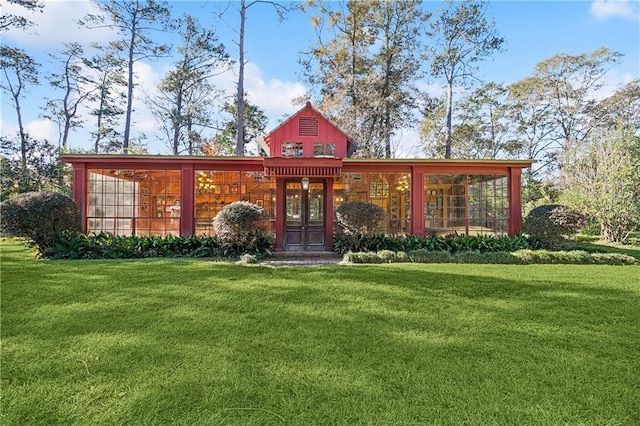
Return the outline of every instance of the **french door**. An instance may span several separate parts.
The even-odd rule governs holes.
[[[307,189],[304,189],[301,181],[285,181],[285,188],[285,251],[325,251],[325,211],[326,187],[324,182],[310,182]]]

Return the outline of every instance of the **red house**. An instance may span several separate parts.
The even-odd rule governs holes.
[[[456,233],[465,234],[517,234],[521,229],[521,170],[531,166],[532,160],[350,159],[358,144],[308,103],[304,107],[260,141],[269,157],[140,156],[136,155],[63,155],[63,161],[73,164],[73,197],[81,208],[84,231],[131,235],[213,235],[212,219],[226,205],[235,201],[246,200],[264,207],[269,214],[271,231],[276,234],[276,249],[282,251],[331,251],[335,209],[344,202],[365,201],[380,205],[387,212],[385,232],[424,235]]]

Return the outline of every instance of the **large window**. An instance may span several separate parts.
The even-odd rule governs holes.
[[[195,175],[195,207],[196,235],[213,235],[213,220],[219,211],[227,205],[240,200],[248,201],[263,207],[269,215],[269,230],[273,232],[275,228],[275,195],[276,187],[275,180],[264,176],[263,172],[248,172],[204,170],[196,170]]]
[[[506,234],[508,230],[508,201],[507,176],[503,175],[432,174],[426,174],[424,185],[424,212],[425,230],[428,235],[444,235],[453,233],[464,234]]]
[[[117,235],[178,235],[181,210],[180,201],[180,171],[94,169],[89,171],[87,222],[87,232],[107,232]]]
[[[342,203],[357,201],[369,202],[381,206],[386,213],[386,218],[383,228],[386,233],[410,233],[410,185],[411,179],[409,173],[344,173],[334,182],[334,209],[338,208]]]

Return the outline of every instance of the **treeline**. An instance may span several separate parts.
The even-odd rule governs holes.
[[[23,128],[21,102],[28,86],[40,84],[39,65],[24,49],[1,45],[2,87],[14,106],[19,128],[17,136],[2,138],[2,195],[65,185],[63,172],[56,160],[59,150],[69,150],[69,133],[81,127],[91,130],[94,153],[144,152],[144,144],[131,133],[134,94],[139,97],[134,64],[170,56],[174,61],[157,88],[155,95],[145,99],[157,122],[163,140],[171,154],[244,155],[248,144],[266,130],[266,116],[258,106],[247,104],[243,86],[245,21],[251,7],[270,7],[284,20],[291,13],[306,13],[315,32],[315,41],[300,55],[301,73],[309,93],[296,102],[311,100],[331,119],[359,142],[358,157],[394,157],[404,129],[417,128],[424,154],[430,157],[487,159],[532,158],[537,162],[524,178],[524,200],[532,205],[562,200],[595,217],[602,226],[612,220],[627,231],[637,226],[640,215],[639,180],[638,127],[640,116],[640,80],[635,79],[608,96],[601,96],[610,69],[620,61],[622,55],[605,47],[575,55],[560,53],[538,63],[529,76],[515,83],[481,82],[478,77],[481,63],[504,49],[504,40],[498,32],[486,1],[447,2],[435,11],[420,0],[388,1],[341,1],[311,0],[296,4],[239,1],[230,4],[238,14],[238,51],[233,54],[219,41],[213,25],[204,25],[192,16],[173,17],[169,2],[150,0],[109,0],[94,3],[96,12],[77,23],[89,29],[106,28],[113,30],[114,40],[89,48],[74,42],[61,47],[54,55],[59,70],[44,78],[61,96],[46,100],[43,116],[55,122],[60,130],[58,142],[32,140]],[[235,66],[231,56],[238,58],[237,94],[227,99],[212,83],[212,77]],[[1,30],[29,27],[29,20],[19,15],[2,12]],[[442,84],[442,94],[418,90],[417,83],[429,76]],[[37,0],[8,0],[28,11],[42,10],[46,4]],[[178,35],[179,42],[173,47],[160,41],[167,32]],[[227,117],[223,123],[212,118],[220,111]],[[595,215],[609,208],[608,219]],[[624,205],[624,226],[618,223]],[[614,193],[616,202],[595,202],[611,199]]]

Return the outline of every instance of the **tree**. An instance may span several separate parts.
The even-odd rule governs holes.
[[[596,127],[615,128],[620,125],[626,128],[631,128],[640,129],[640,79],[636,79],[631,81],[610,96],[600,101],[588,112],[591,120],[591,125]]]
[[[127,66],[127,103],[123,139],[123,150],[125,154],[129,151],[131,119],[133,104],[135,80],[134,75],[134,64],[139,61],[166,56],[170,49],[168,44],[159,44],[149,35],[153,32],[162,31],[171,27],[170,12],[166,2],[151,0],[110,0],[105,3],[94,0],[94,4],[104,13],[99,15],[89,14],[81,24],[86,25],[96,25],[92,28],[107,27],[118,32],[122,38],[112,43],[112,47],[117,51],[125,53]]]
[[[246,2],[246,0],[240,0],[240,5],[239,9],[240,19],[239,40],[238,44],[239,48],[239,67],[237,88],[236,97],[237,108],[236,147],[236,156],[244,156],[244,142],[245,138],[243,134],[244,128],[245,113],[244,102],[244,65],[245,67],[244,50],[245,26],[247,10],[255,4],[263,3],[270,4],[278,15],[280,22],[284,19],[286,14],[289,10],[289,7],[275,1],[257,0]]]
[[[447,133],[445,128],[446,116],[446,100],[441,97],[434,97],[424,92],[420,108],[420,113],[423,118],[420,122],[419,133],[424,153],[429,157],[434,158],[444,156],[446,148],[446,139]]]
[[[603,86],[605,76],[610,67],[620,61],[621,54],[606,48],[599,48],[590,53],[576,55],[564,54],[555,55],[537,64],[531,82],[532,87],[540,96],[539,102],[548,105],[550,118],[556,126],[555,142],[562,153],[565,149],[573,150],[573,145],[587,140],[593,127],[588,113],[595,104],[595,92]]]
[[[183,149],[193,156],[200,142],[202,129],[212,127],[211,114],[215,89],[207,80],[222,68],[226,68],[230,63],[228,55],[213,31],[202,29],[196,20],[190,16],[186,16],[182,22],[180,34],[182,39],[182,44],[178,49],[179,59],[175,64],[175,68],[168,73],[159,85],[158,94],[154,99],[148,100],[156,119],[167,136],[173,154],[177,156]]]
[[[230,116],[222,125],[219,132],[208,142],[206,149],[207,155],[232,155],[234,151],[234,143],[237,139],[237,105],[235,103],[226,102],[221,110]],[[256,141],[258,137],[262,135],[266,132],[267,118],[263,110],[256,106],[249,103],[245,100],[245,118],[243,130],[243,146],[248,146],[252,141]],[[256,149],[250,149],[249,154],[262,154],[260,147],[256,144]]]
[[[65,43],[65,49],[61,50],[62,58],[52,57],[62,62],[62,72],[52,74],[48,77],[50,85],[55,88],[63,91],[62,98],[48,101],[45,108],[48,112],[45,116],[58,124],[59,132],[58,146],[66,150],[70,130],[80,126],[84,121],[79,118],[78,111],[79,106],[90,99],[95,88],[89,88],[84,84],[88,82],[83,65],[82,58],[84,53],[80,43]]]
[[[430,16],[422,11],[419,1],[390,2],[377,0],[369,2],[350,1],[338,5],[322,2],[315,3],[316,15],[311,18],[317,33],[316,43],[302,61],[305,76],[308,82],[319,89],[322,109],[359,142],[360,148],[358,155],[369,157],[392,157],[392,138],[397,130],[413,123],[412,111],[415,106],[417,90],[412,83],[417,78],[421,63],[417,53],[420,49],[419,39],[420,27]]]
[[[0,15],[0,32],[10,29],[12,27],[23,28],[23,29],[34,24],[26,17],[11,13],[8,13]],[[32,12],[37,11],[42,12],[44,5],[38,0],[8,0],[8,3],[19,5]]]
[[[448,0],[446,8],[441,11],[437,18],[431,25],[436,41],[428,50],[431,61],[431,74],[435,77],[444,77],[446,83],[447,97],[445,158],[451,158],[451,145],[453,105],[453,90],[456,83],[467,83],[478,67],[477,63],[485,59],[494,52],[500,50],[504,40],[497,33],[494,27],[494,23],[489,21],[486,16],[488,2],[476,1],[455,2]]]
[[[120,133],[117,129],[118,119],[126,112],[119,105],[127,98],[124,89],[127,85],[124,75],[125,61],[116,55],[107,48],[102,53],[89,58],[82,59],[88,72],[87,84],[94,88],[91,100],[98,105],[88,113],[96,118],[96,128],[91,133],[94,138],[94,151],[96,155],[101,150],[105,152],[116,152],[122,150],[122,143],[120,139]]]
[[[59,160],[59,150],[47,140],[36,140],[31,138],[26,133],[24,144],[26,148],[26,168],[18,155],[21,150],[22,142],[17,138],[12,139],[4,137],[0,138],[0,199],[5,199],[20,193],[32,191],[54,190],[69,193],[71,188],[69,169]]]
[[[367,2],[346,2],[334,3],[322,1],[316,2],[309,2],[316,14],[310,18],[316,33],[316,42],[300,60],[304,77],[311,88],[316,90],[320,99],[319,106],[334,122],[362,146],[362,151],[369,151],[370,139],[365,136],[363,121],[368,116],[368,95],[370,88],[366,80],[367,76],[372,74],[371,58],[365,53],[373,47],[374,40],[366,23],[372,20],[370,16],[371,10]]]
[[[17,117],[18,123],[18,131],[20,143],[20,150],[21,164],[24,172],[27,168],[28,136],[25,132],[22,119],[22,113],[20,100],[26,87],[31,84],[38,84],[38,64],[28,55],[21,49],[0,45],[0,67],[4,75],[1,85],[2,90],[10,94]]]
[[[605,129],[594,131],[590,139],[581,145],[572,146],[568,151],[571,161],[567,161],[562,168],[563,184],[562,199],[569,205],[596,219],[600,223],[602,237],[606,240],[616,242],[624,242],[631,232],[640,229],[640,137],[635,134],[635,129],[619,126],[616,130]]]
[[[452,156],[463,158],[494,159],[514,156],[517,147],[510,138],[510,127],[506,117],[507,112],[506,97],[506,89],[498,84],[492,82],[476,89],[461,102],[458,116],[459,124],[454,126],[454,130],[457,153]]]

